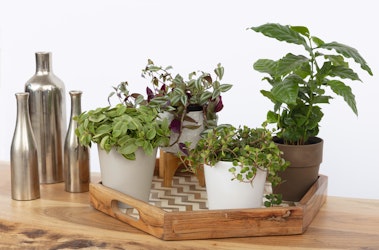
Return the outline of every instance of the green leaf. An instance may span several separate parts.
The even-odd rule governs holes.
[[[196,89],[200,90],[202,87],[202,79],[200,76],[199,78],[195,80],[194,84],[195,88]]]
[[[182,95],[174,95],[170,98],[171,102],[171,105],[175,106],[176,105],[180,102],[181,96]]]
[[[257,27],[251,27],[251,29],[257,32],[259,32],[268,37],[274,38],[280,41],[284,41],[290,43],[302,45],[308,50],[309,50],[309,48],[305,39],[299,33],[295,31],[289,26],[288,25],[284,26],[279,24],[272,23],[268,23]]]
[[[232,87],[234,85],[230,84],[221,84],[219,88],[220,93],[221,92],[225,92],[229,91]]]
[[[104,125],[100,125],[96,130],[96,134],[101,135],[109,133],[112,131],[112,126],[107,124],[102,124]]]
[[[269,59],[259,59],[254,63],[253,68],[258,71],[263,73],[267,73],[272,76],[274,76],[276,72],[276,68],[277,62],[273,60]]]
[[[307,27],[303,26],[290,26],[290,28],[296,32],[301,34],[307,37],[309,37],[310,33]]]
[[[275,104],[276,100],[271,92],[272,91],[263,90],[259,91],[263,94],[262,95],[268,98],[273,102],[274,102]]]
[[[290,75],[290,76],[285,78],[283,81],[278,83],[274,85],[271,91],[273,96],[277,101],[288,104],[296,104],[296,100],[298,96],[299,88],[299,79],[298,77],[294,75]]]
[[[329,81],[328,82],[329,87],[330,86],[334,93],[335,93],[340,96],[342,96],[345,101],[356,115],[358,115],[358,113],[356,105],[355,96],[352,92],[351,88],[343,83],[343,82],[336,80],[331,80]]]
[[[100,122],[106,119],[107,117],[103,114],[99,114],[101,115],[92,115],[88,117],[90,118],[88,118],[90,122]]]
[[[276,76],[284,76],[290,73],[291,72],[296,70],[300,68],[305,64],[309,64],[309,60],[307,57],[300,55],[294,55],[290,53],[287,54],[287,55],[278,61],[277,66]]]
[[[331,69],[329,73],[332,76],[336,76],[344,79],[359,80],[360,82],[360,79],[357,73],[355,73],[352,69],[342,66],[333,66],[335,67],[331,67]]]
[[[370,67],[369,67],[364,59],[355,48],[336,42],[332,42],[330,43],[326,43],[321,45],[320,48],[322,48],[330,50],[334,50],[347,58],[353,58],[356,63],[360,64],[361,68],[367,72],[371,75],[373,75],[373,74]]]
[[[105,136],[101,139],[100,144],[100,148],[106,149],[108,147],[106,145],[109,139],[109,136]]]
[[[314,43],[318,46],[322,46],[320,45],[324,44],[324,41],[319,38],[315,36],[312,36],[311,38]]]
[[[219,94],[221,94],[219,89],[215,89],[212,94],[212,95],[211,99],[214,100],[219,96],[221,95]]]
[[[148,69],[153,72],[157,72],[157,71],[161,70],[161,67],[156,66],[154,65],[150,65],[152,66],[148,66]]]
[[[147,131],[146,136],[146,137],[148,140],[152,140],[156,135],[156,130],[152,128],[151,128]]]
[[[209,101],[212,96],[212,93],[208,91],[206,91],[202,93],[200,97],[199,104],[200,106],[201,104],[201,106]]]
[[[313,98],[313,102],[314,104],[321,103],[328,104],[330,99],[332,99],[332,97],[330,96],[316,96]]]
[[[133,153],[137,151],[138,147],[134,142],[130,142],[132,143],[128,143],[128,145],[124,147],[118,149],[118,152],[124,155],[132,154]]]
[[[340,66],[349,67],[349,64],[344,60],[345,58],[343,56],[339,55],[324,55],[325,60],[326,59],[329,59],[332,64],[332,65],[336,66]]]
[[[149,143],[147,141],[143,147],[144,151],[147,155],[152,155],[153,151],[154,151],[154,147]]]
[[[278,114],[272,111],[268,111],[266,118],[267,122],[270,123],[277,123],[278,121]]]
[[[219,80],[222,80],[224,73],[224,67],[222,67],[219,63],[218,66],[214,71],[217,76],[218,76]]]
[[[180,102],[184,105],[186,105],[188,101],[188,99],[187,95],[182,95],[180,98]]]

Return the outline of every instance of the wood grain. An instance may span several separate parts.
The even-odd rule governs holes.
[[[337,197],[329,197],[305,233],[300,235],[234,238],[205,240],[162,241],[129,225],[102,213],[90,206],[89,201],[89,192],[76,194],[64,192],[64,183],[41,185],[41,198],[33,201],[15,201],[11,199],[10,190],[10,172],[9,163],[4,162],[0,164],[0,235],[0,249],[201,249],[292,249],[379,249],[379,200],[354,199]],[[99,174],[92,174],[92,182],[99,182]]]
[[[326,200],[328,178],[325,176],[321,176],[299,203],[295,205],[267,208],[243,209],[234,209],[212,210],[204,209],[196,211],[185,209],[182,211],[167,211],[152,202],[148,204],[104,186],[100,183],[90,183],[90,201],[93,207],[102,212],[120,220],[159,238],[166,240],[177,240],[200,239],[257,236],[280,235],[289,235],[304,233]],[[187,193],[183,192],[181,197],[176,200],[177,188],[180,186],[176,186],[170,191],[174,194],[165,196],[162,200],[181,203],[183,198]],[[126,212],[120,210],[117,205],[117,202],[122,202],[127,204],[134,208]],[[152,194],[161,191],[160,186],[155,183],[162,183],[161,179],[153,179],[153,187],[157,186],[159,189],[152,188]],[[188,187],[188,183],[184,180],[189,177],[177,177],[179,183],[183,183],[181,189]],[[189,193],[190,196],[186,196],[186,204],[189,205],[191,199],[189,197],[194,194]],[[204,193],[201,197],[206,197],[205,188]],[[196,200],[193,204],[197,204]]]

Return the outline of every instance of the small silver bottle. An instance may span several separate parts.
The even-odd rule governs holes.
[[[73,117],[80,115],[81,111],[81,99],[82,91],[70,91],[71,105],[71,113],[70,117],[68,130],[66,135],[64,147],[64,163],[65,191],[70,192],[85,192],[89,191],[90,173],[90,155],[89,148],[85,146],[79,145],[79,138],[76,136],[75,131],[77,127],[77,121],[73,120]]]
[[[28,103],[29,93],[17,93],[15,94],[17,101],[17,119],[10,150],[11,172],[11,187],[12,199],[17,200],[31,200],[40,198],[40,191],[38,171],[38,159],[37,148],[31,125],[28,109]]]
[[[25,92],[29,92],[29,113],[38,151],[39,169],[39,173],[40,183],[55,183],[63,181],[63,146],[65,137],[66,125],[65,87],[62,81],[53,73],[52,69],[51,52],[35,52],[36,64],[36,72],[25,85]]]

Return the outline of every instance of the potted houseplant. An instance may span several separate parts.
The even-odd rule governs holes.
[[[284,170],[288,164],[281,156],[281,152],[277,146],[273,141],[271,132],[265,128],[250,128],[246,126],[241,126],[237,128],[231,125],[222,124],[210,129],[206,130],[194,148],[190,148],[188,144],[180,144],[180,158],[189,171],[195,172],[200,169],[204,168],[209,210],[210,209],[253,208],[262,206],[264,187],[267,179],[274,186],[281,181],[277,173]]]
[[[262,94],[274,103],[273,110],[268,111],[265,124],[276,124],[277,131],[275,139],[280,148],[284,153],[284,157],[292,163],[282,175],[283,183],[278,186],[276,191],[283,194],[283,199],[297,201],[301,198],[318,177],[319,166],[322,160],[322,150],[323,140],[317,136],[319,132],[319,124],[323,116],[321,104],[329,104],[333,94],[341,96],[356,115],[358,114],[355,97],[346,81],[361,81],[358,75],[349,65],[350,58],[365,71],[372,76],[372,71],[358,51],[352,47],[336,42],[325,42],[321,39],[311,35],[307,27],[283,25],[274,23],[267,23],[250,29],[271,38],[300,46],[305,49],[306,55],[296,55],[292,53],[288,53],[278,60],[260,59],[254,63],[254,69],[268,75],[262,79],[272,85],[270,90],[261,90]],[[310,175],[302,172],[307,170]]]
[[[232,84],[221,84],[224,73],[224,68],[219,63],[214,70],[215,76],[213,76],[209,73],[199,71],[190,73],[187,80],[177,73],[174,77],[170,71],[172,66],[164,67],[155,65],[152,60],[148,60],[148,63],[142,73],[143,78],[148,78],[152,85],[152,88],[146,87],[149,105],[156,107],[169,119],[171,132],[170,145],[161,149],[168,152],[175,153],[179,152],[178,142],[183,142],[190,141],[193,147],[199,138],[199,134],[205,129],[213,127],[217,125],[217,113],[221,111],[223,107],[221,93],[224,93],[231,89]]]
[[[153,107],[143,104],[147,102],[138,94],[129,94],[128,89],[123,89],[124,97],[120,103],[83,112],[78,116],[74,118],[78,123],[76,133],[82,145],[89,146],[94,142],[98,146],[100,165],[102,184],[146,202],[148,201],[156,160],[157,147],[168,144],[170,133],[168,119],[157,119],[159,114],[157,109]],[[127,87],[127,82],[122,85]]]

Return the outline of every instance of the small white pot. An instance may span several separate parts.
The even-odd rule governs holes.
[[[129,160],[125,158],[114,149],[113,149],[108,153],[98,147],[100,166],[102,184],[106,186],[148,203],[156,160],[157,149],[155,149],[152,155],[146,155],[144,151],[140,147],[136,152],[136,160]]]
[[[215,166],[204,165],[204,170],[208,200],[208,209],[230,209],[253,208],[262,207],[264,190],[266,180],[267,172],[258,169],[255,177],[252,183],[247,183],[236,180],[231,180],[234,176],[227,170],[234,165],[230,162],[219,161]]]
[[[169,147],[162,147],[161,149],[165,151],[166,152],[174,153],[175,154],[179,152],[179,148],[178,143],[191,142],[191,147],[189,148],[194,148],[199,140],[201,132],[204,130],[204,122],[203,111],[192,111],[186,114],[194,120],[198,123],[196,124],[192,122],[185,121],[183,122],[183,126],[190,125],[188,126],[199,125],[199,127],[194,129],[184,128],[177,143]],[[179,135],[178,133],[174,133],[172,132],[170,136],[170,145],[174,143],[177,139]],[[166,118],[171,122],[173,118],[173,115],[167,112],[164,112],[161,116],[162,118]]]

